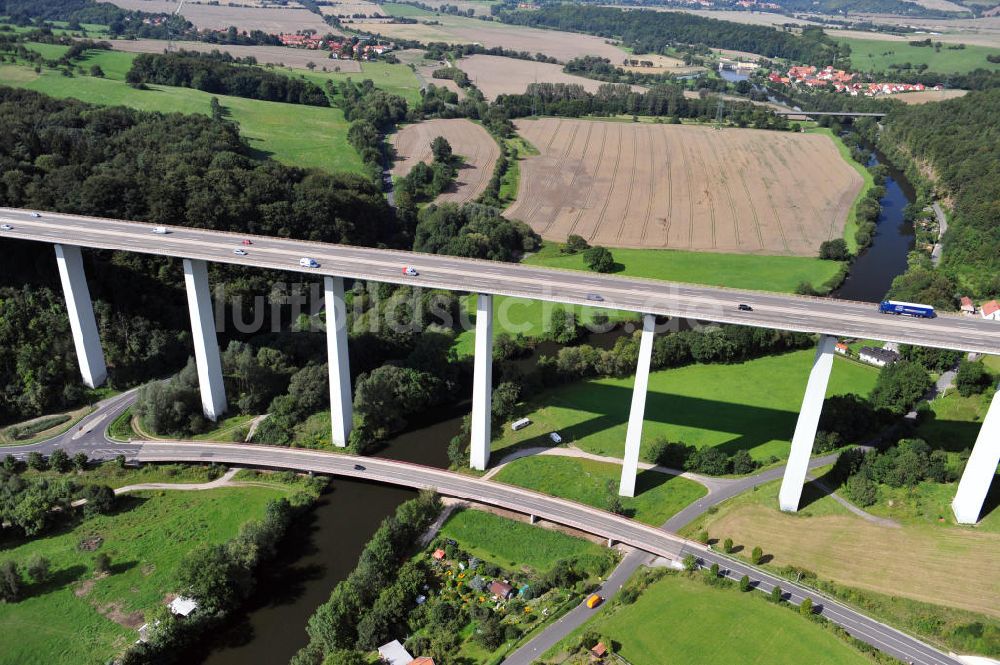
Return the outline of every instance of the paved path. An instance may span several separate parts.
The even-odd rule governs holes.
[[[164,490],[197,491],[215,489],[221,487],[241,484],[231,482],[233,477],[241,470],[239,467],[233,467],[227,471],[224,475],[212,481],[201,483],[144,483],[125,486],[115,489],[114,492],[117,495],[134,491],[151,490]]]
[[[948,228],[947,218],[939,203],[936,200],[931,206],[937,219],[939,230],[938,239],[933,248],[931,257],[932,263],[936,268],[939,265],[943,251],[942,239]]]
[[[880,517],[867,512],[839,495],[830,487],[820,480],[816,479],[809,474],[806,478],[812,482],[831,497],[835,501],[850,512],[863,519],[879,526],[891,528],[899,528],[902,526],[897,521],[887,518]]]

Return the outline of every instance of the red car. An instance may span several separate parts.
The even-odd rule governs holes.
[[[408,267],[403,267],[402,272],[403,276],[416,276],[419,274],[414,268],[406,266]]]
[[[242,242],[243,245],[248,246],[253,244],[251,240],[247,239],[242,240]]]

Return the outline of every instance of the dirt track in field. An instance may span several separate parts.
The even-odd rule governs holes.
[[[815,256],[822,241],[842,236],[847,214],[863,183],[861,176],[841,158],[833,142],[825,136],[761,130],[596,121],[550,118],[516,122],[518,132],[542,153],[523,161],[518,199],[505,214],[526,222],[545,238],[563,242],[570,233],[580,235],[592,243],[608,246]]]
[[[495,163],[500,154],[499,146],[484,128],[466,119],[435,119],[406,126],[391,138],[397,152],[397,158],[392,170],[392,176],[406,176],[418,161],[430,163],[432,159],[430,144],[436,136],[443,136],[451,144],[453,153],[464,157],[464,165],[459,169],[456,183],[435,200],[439,203],[445,202],[462,203],[473,201],[485,190],[492,176]]]

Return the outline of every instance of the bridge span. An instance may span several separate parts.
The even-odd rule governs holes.
[[[477,306],[470,462],[475,469],[485,469],[489,462],[491,434],[493,295],[501,295],[630,311],[644,315],[640,348],[619,493],[632,497],[640,448],[656,315],[820,334],[820,342],[795,431],[780,497],[781,509],[797,511],[832,366],[835,337],[842,336],[1000,355],[1000,323],[945,313],[931,320],[882,315],[873,304],[622,277],[411,252],[329,244],[177,226],[157,227],[145,223],[0,207],[0,222],[10,226],[0,237],[53,243],[83,381],[92,388],[106,380],[106,368],[81,256],[81,247],[126,251],[182,258],[204,415],[213,420],[228,410],[207,272],[208,261],[304,273],[323,278],[326,302],[333,443],[345,447],[353,420],[343,279],[348,278],[478,293]],[[977,522],[1000,458],[1000,391],[984,422],[952,506],[959,522]],[[413,267],[417,274],[403,275],[403,266]],[[299,263],[306,256],[319,265]]]

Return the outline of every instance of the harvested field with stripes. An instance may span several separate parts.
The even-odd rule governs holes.
[[[436,199],[437,203],[446,202],[463,203],[472,201],[485,190],[492,176],[495,163],[500,155],[500,149],[496,142],[484,128],[466,119],[435,119],[406,126],[390,138],[397,152],[397,158],[391,172],[393,176],[404,177],[419,160],[430,163],[432,159],[430,144],[438,136],[444,137],[451,145],[453,153],[464,158],[464,164],[459,168],[456,183]]]
[[[517,130],[542,153],[521,162],[521,182],[518,198],[505,215],[525,221],[545,238],[563,242],[570,233],[580,235],[595,245],[815,256],[822,241],[842,236],[848,213],[863,184],[860,174],[841,157],[832,141],[826,136],[762,130],[692,126],[547,118],[517,121]]]

